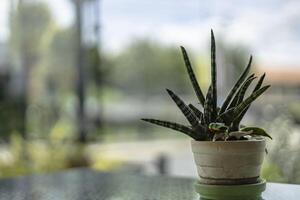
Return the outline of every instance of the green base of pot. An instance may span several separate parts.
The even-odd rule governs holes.
[[[261,193],[265,190],[266,186],[266,180],[262,180],[258,183],[253,184],[237,185],[212,185],[202,184],[198,182],[195,185],[196,192],[200,194],[201,199],[206,200],[204,199],[211,200],[257,200],[261,199]]]

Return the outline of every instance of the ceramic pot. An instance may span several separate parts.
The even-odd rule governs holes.
[[[194,156],[194,158],[197,168],[198,174],[200,178],[200,183],[218,185],[231,185],[250,184],[259,182],[260,173],[262,164],[264,159],[265,151],[265,146],[266,144],[265,139],[260,139],[256,140],[228,141],[198,141],[192,140],[191,145]]]

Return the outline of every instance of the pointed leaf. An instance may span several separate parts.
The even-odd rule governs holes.
[[[252,56],[250,56],[250,59],[247,66],[244,70],[242,74],[241,74],[239,78],[233,87],[230,91],[225,100],[223,104],[219,113],[224,113],[227,108],[233,96],[240,86],[244,81],[246,77],[249,72],[251,66],[252,60]]]
[[[201,119],[203,115],[203,113],[197,108],[193,105],[191,104],[188,105],[190,108],[198,118],[198,119],[202,120]]]
[[[268,134],[267,135],[266,131],[261,128],[255,127],[244,127],[246,128],[242,128],[241,131],[244,131],[249,132],[247,131],[252,131],[252,135],[257,135],[261,136],[268,137],[271,139],[273,138]]]
[[[256,87],[255,85],[254,91],[258,91],[256,90],[260,89],[261,86],[264,80],[266,74],[265,73],[260,77],[259,82],[258,80]]]
[[[184,47],[181,46],[181,49],[183,56],[186,68],[191,82],[195,92],[199,100],[202,105],[203,107],[204,105],[205,99],[201,89],[196,78],[192,68],[192,66],[187,53]]]
[[[217,107],[217,77],[216,54],[216,50],[215,39],[214,34],[212,29],[211,31],[211,77],[212,95],[212,118],[215,119],[216,119],[217,112],[216,114]]]
[[[165,121],[153,119],[141,119],[141,120],[154,124],[164,127],[172,129],[183,133],[191,137],[196,140],[200,139],[199,138],[195,132],[190,128],[188,127],[177,123]]]
[[[235,129],[238,129],[240,123],[243,118],[248,110],[250,106],[251,105],[247,106],[245,110],[233,121],[233,127],[235,127]],[[258,90],[258,88],[259,90],[264,80],[266,74],[264,73],[260,78],[255,87],[253,91],[254,92]]]
[[[270,85],[266,85],[268,86],[265,86],[252,93],[249,97],[242,102],[236,107],[234,112],[235,112],[234,116],[235,118],[239,117],[240,114],[255,100],[264,92],[270,87]]]
[[[199,120],[195,114],[192,111],[175,93],[168,89],[166,89],[168,93],[173,100],[181,111],[192,126],[195,127],[199,124]]]
[[[232,101],[227,109],[227,110],[232,108],[239,104],[242,101],[246,91],[250,85],[251,83],[256,77],[255,78],[253,73],[252,75],[250,75],[242,85],[238,91],[235,95]]]
[[[240,91],[239,92],[238,98],[237,105],[241,103],[243,100],[246,92],[253,80],[257,78],[258,77],[252,77],[250,78],[246,81],[244,83],[241,87]]]
[[[212,115],[213,111],[212,104],[212,97],[213,99],[212,92],[212,86],[210,86],[207,93],[206,100],[204,106],[204,120],[207,125],[211,123],[212,121],[213,123]]]

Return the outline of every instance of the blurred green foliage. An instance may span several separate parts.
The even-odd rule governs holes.
[[[266,159],[262,168],[262,172],[261,174],[262,178],[263,178],[270,182],[284,182],[285,180],[282,172],[278,165],[275,164]]]
[[[129,93],[145,95],[157,94],[161,92],[162,87],[169,87],[174,88],[181,93],[190,93],[190,86],[185,71],[184,65],[179,48],[163,45],[157,42],[146,39],[139,39],[132,42],[129,46],[125,48],[114,58],[113,65],[113,70],[111,74],[110,83],[114,86]]]
[[[267,149],[269,153],[266,156],[266,160],[265,165],[263,169],[262,174],[264,178],[271,182],[281,182],[299,184],[300,182],[300,155],[299,140],[300,138],[298,125],[294,124],[292,119],[287,110],[285,106],[273,106],[268,105],[264,109],[263,117],[264,121],[260,123],[272,134],[273,140],[267,142]]]
[[[76,56],[75,46],[74,42],[75,38],[75,29],[72,27],[64,29],[57,29],[54,33],[49,47],[47,51],[47,54],[45,58],[44,65],[46,65],[46,70],[45,74],[46,78],[47,89],[46,91],[52,92],[52,95],[62,95],[69,92],[73,89],[73,81],[75,76]]]
[[[45,51],[49,42],[50,37],[52,33],[51,29],[53,28],[52,17],[49,10],[47,4],[40,2],[24,2],[18,4],[18,8],[13,11],[10,26],[11,33],[10,36],[10,43],[12,54],[18,57],[22,57],[30,62],[30,66],[33,67],[38,60],[40,55]]]
[[[300,103],[298,102],[294,102],[289,104],[287,109],[288,109],[289,112],[295,123],[300,124]]]
[[[47,140],[24,140],[17,134],[13,134],[10,139],[10,144],[1,147],[0,160],[0,178],[7,177],[40,173],[46,173],[76,167],[91,167],[97,170],[117,170],[122,166],[122,162],[114,159],[111,159],[104,154],[100,154],[97,152],[91,152],[87,145],[78,144],[73,141],[63,141],[61,140],[48,138]]]
[[[21,130],[22,122],[22,117],[20,111],[20,105],[22,100],[19,95],[14,93],[10,91],[10,87],[9,83],[11,80],[11,75],[12,75],[10,71],[7,71],[5,75],[0,75],[0,119],[1,123],[0,130],[0,139],[3,140],[7,141],[8,140],[10,135],[14,132],[18,132]]]

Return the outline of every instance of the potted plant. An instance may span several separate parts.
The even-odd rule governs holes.
[[[168,93],[172,99],[186,118],[190,125],[188,126],[172,122],[153,119],[141,119],[144,121],[178,131],[184,133],[192,138],[191,145],[200,180],[198,181],[199,191],[205,197],[214,199],[209,192],[215,193],[220,192],[229,198],[234,199],[231,195],[233,195],[229,188],[235,188],[233,191],[237,191],[236,186],[252,186],[263,185],[257,189],[259,194],[264,190],[264,184],[260,178],[260,170],[263,162],[266,144],[265,139],[267,137],[273,139],[261,128],[241,125],[241,121],[252,103],[254,101],[270,87],[270,85],[262,86],[266,74],[264,74],[260,77],[252,91],[246,98],[246,93],[250,86],[257,77],[253,74],[248,75],[250,70],[252,59],[251,55],[249,62],[221,105],[217,105],[218,100],[217,91],[216,51],[213,31],[211,31],[211,83],[205,97],[198,83],[186,51],[184,47],[181,48],[185,65],[193,87],[202,109],[200,109],[191,104],[187,104],[171,90],[167,89]],[[240,195],[245,195],[249,189],[243,192],[239,187]],[[225,187],[227,192],[224,193]]]

